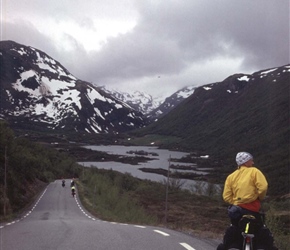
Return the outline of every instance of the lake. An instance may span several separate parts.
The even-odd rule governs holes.
[[[156,147],[152,146],[133,146],[111,145],[107,146],[103,145],[98,145],[96,146],[90,145],[84,147],[92,150],[104,152],[111,154],[127,156],[134,156],[134,154],[129,154],[128,151],[144,151],[150,154],[145,156],[152,159],[147,162],[143,162],[136,165],[126,164],[118,162],[78,162],[85,167],[95,167],[101,169],[111,169],[123,173],[129,173],[133,176],[142,179],[146,179],[154,181],[166,181],[166,177],[162,175],[151,173],[147,173],[138,169],[141,168],[147,168],[156,169],[160,168],[168,170],[169,164],[177,165],[182,166],[197,166],[193,163],[171,162],[169,160],[170,158],[179,159],[189,154],[185,152],[173,151],[164,149],[160,149]],[[198,189],[202,189],[206,188],[207,184],[206,182],[183,179],[180,180],[185,183],[182,188],[188,189],[194,192]],[[185,170],[175,170],[171,169],[171,171],[194,172],[200,174],[207,174],[203,171]],[[156,156],[151,156],[152,153],[159,154]]]

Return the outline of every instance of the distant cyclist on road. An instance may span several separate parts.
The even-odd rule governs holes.
[[[71,181],[71,185],[70,183],[71,187],[75,186],[74,177]]]
[[[75,196],[75,186],[72,186],[71,188],[71,192],[73,197]]]

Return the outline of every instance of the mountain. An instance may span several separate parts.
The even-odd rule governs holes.
[[[154,98],[150,95],[146,93],[140,91],[126,92],[119,91],[107,88],[107,87],[102,86],[101,89],[109,94],[113,96],[117,99],[127,104],[134,109],[146,115],[148,114],[160,106],[160,104],[165,100],[162,98]]]
[[[113,96],[123,102],[127,104],[134,109],[142,113],[147,116],[151,121],[156,120],[168,113],[180,103],[189,96],[193,93],[196,87],[192,86],[185,87],[172,94],[172,95],[164,99],[163,97],[158,98],[154,98],[150,95],[143,92],[138,91],[130,92],[123,92],[115,90],[109,89],[103,86],[102,90]]]
[[[196,88],[193,94],[186,99],[168,114],[146,127],[134,132],[134,136],[151,136],[158,135],[159,141],[154,144],[166,148],[181,149],[208,155],[213,159],[218,159],[218,166],[234,166],[225,172],[234,170],[236,153],[240,151],[247,151],[253,154],[258,163],[267,174],[273,192],[289,192],[290,134],[290,64],[285,66],[262,70],[251,74],[237,74],[230,76],[223,81],[205,85]]]
[[[154,123],[143,129],[139,133],[143,134],[147,133],[177,136],[182,140],[183,147],[190,148],[197,146],[206,138],[216,142],[221,138],[217,137],[221,135],[225,136],[232,131],[241,138],[237,138],[237,142],[244,138],[239,133],[246,134],[265,133],[277,129],[288,129],[289,121],[289,107],[290,65],[285,66],[259,71],[252,74],[236,74],[228,77],[224,81],[208,84],[195,88],[193,93],[179,105],[169,113],[161,118],[158,122]],[[225,137],[228,143],[232,138]]]
[[[164,102],[162,103],[156,108],[147,114],[150,119],[157,121],[156,120],[163,116],[167,114],[176,107],[185,99],[187,98],[194,93],[196,87],[192,86],[188,86],[181,89],[174,93],[170,96],[166,98]]]
[[[10,125],[15,128],[39,130],[51,130],[72,131],[92,133],[117,133],[139,128],[148,125],[146,117],[123,102],[105,92],[101,89],[89,83],[76,78],[58,62],[43,52],[32,47],[22,45],[12,41],[0,41],[0,57],[1,79],[0,83],[1,95],[1,108],[0,117],[9,121]]]

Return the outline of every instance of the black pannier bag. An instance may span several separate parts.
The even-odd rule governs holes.
[[[261,229],[263,225],[260,218],[258,220],[255,216],[251,215],[243,215],[239,222],[238,226],[241,232],[243,232],[249,234],[255,234]]]

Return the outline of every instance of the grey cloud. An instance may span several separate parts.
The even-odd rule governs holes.
[[[108,18],[120,18],[125,19],[134,12],[133,8],[134,4],[134,0],[90,0],[83,1],[77,0],[51,0],[47,1],[37,0],[9,0],[9,4],[2,5],[4,6],[2,7],[9,6],[2,11],[9,13],[10,11],[14,13],[26,13],[28,19],[30,15],[31,16],[37,16],[45,18],[52,18],[58,20],[68,19],[73,20],[79,21],[83,19],[92,18],[100,18],[104,19]]]
[[[28,46],[34,47],[37,49],[41,50],[53,58],[58,61],[70,71],[77,76],[84,77],[83,70],[78,66],[81,57],[85,61],[87,57],[87,53],[81,44],[74,38],[68,34],[63,33],[63,40],[71,47],[75,49],[73,54],[69,51],[65,51],[59,47],[51,38],[45,35],[35,28],[34,24],[24,20],[20,20],[14,23],[6,22],[2,23],[3,28],[1,40],[12,40],[21,44]]]
[[[69,45],[74,50],[61,51],[51,38],[44,35],[31,24],[26,22],[3,25],[10,34],[6,36],[26,45],[30,45],[42,50],[62,63],[71,73],[80,78],[100,85],[107,84],[128,86],[132,84],[136,86],[152,86],[151,89],[157,86],[166,86],[171,89],[191,85],[205,84],[209,81],[214,81],[213,76],[218,81],[236,72],[250,73],[257,70],[289,64],[289,0],[274,1],[270,0],[250,0],[246,1],[224,0],[214,1],[210,0],[190,1],[183,0],[153,1],[124,1],[124,6],[115,0],[110,0],[111,5],[102,1],[88,1],[84,4],[79,1],[67,1],[51,0],[45,9],[37,0],[30,0],[34,3],[38,3],[35,8],[26,10],[32,15],[37,14],[60,20],[64,19],[74,22],[85,29],[95,30],[93,17],[105,18],[107,13],[117,15],[123,19],[130,18],[130,14],[138,12],[137,25],[128,33],[109,38],[98,51],[86,51],[77,38],[64,33],[63,41]],[[240,62],[239,68],[226,64],[222,65],[210,64],[217,59],[221,61],[228,59]],[[129,8],[121,9],[125,6],[134,6],[138,9],[133,10]],[[20,10],[24,11],[25,5],[20,1]],[[162,85],[158,79],[158,75],[162,76]],[[207,70],[211,71],[209,75],[204,75]]]
[[[157,38],[150,35],[152,34],[145,34],[134,33],[120,36],[109,40],[107,45],[99,52],[94,54],[92,59],[97,67],[91,70],[97,72],[101,76],[106,76],[108,72],[113,77],[134,77],[153,76],[157,74],[176,73],[180,71],[184,66],[180,53],[182,53],[179,48],[167,41],[161,41]]]
[[[289,62],[289,1],[285,0],[279,1],[264,0],[250,1],[231,1],[225,0],[213,1],[205,0],[203,1],[172,1],[160,2],[156,5],[152,5],[144,4],[140,7],[143,12],[143,17],[142,21],[143,29],[149,30],[157,35],[162,36],[166,39],[174,39],[179,45],[183,49],[187,52],[191,60],[196,60],[200,58],[210,57],[214,55],[226,53],[239,53],[242,55],[250,55],[251,60],[244,62],[249,63],[253,66],[273,66],[281,64],[285,64]],[[223,44],[231,44],[231,51],[226,50]]]
[[[94,30],[96,29],[94,23],[92,19],[87,17],[83,17],[85,18],[82,18],[82,21],[81,19],[79,25],[84,28]]]
[[[4,22],[2,23],[2,27],[3,27],[1,40],[12,40],[21,44],[34,47],[41,50],[49,55],[53,57],[58,57],[59,54],[55,47],[51,38],[44,35],[35,28],[33,24],[27,21],[23,20],[18,20],[18,22],[14,23],[8,22]],[[61,57],[58,58],[61,59]]]
[[[223,0],[219,1],[158,1],[155,5],[144,1],[138,6],[141,14],[140,22],[135,28],[132,33],[109,40],[103,50],[95,55],[98,75],[102,78],[106,74],[106,70],[110,64],[113,70],[108,72],[115,77],[130,77],[155,75],[159,73],[175,74],[184,70],[193,62],[203,63],[216,57],[223,56],[243,59],[243,65],[245,69],[274,67],[289,63],[289,9],[286,1],[275,2],[271,1],[246,1],[234,1]]]

